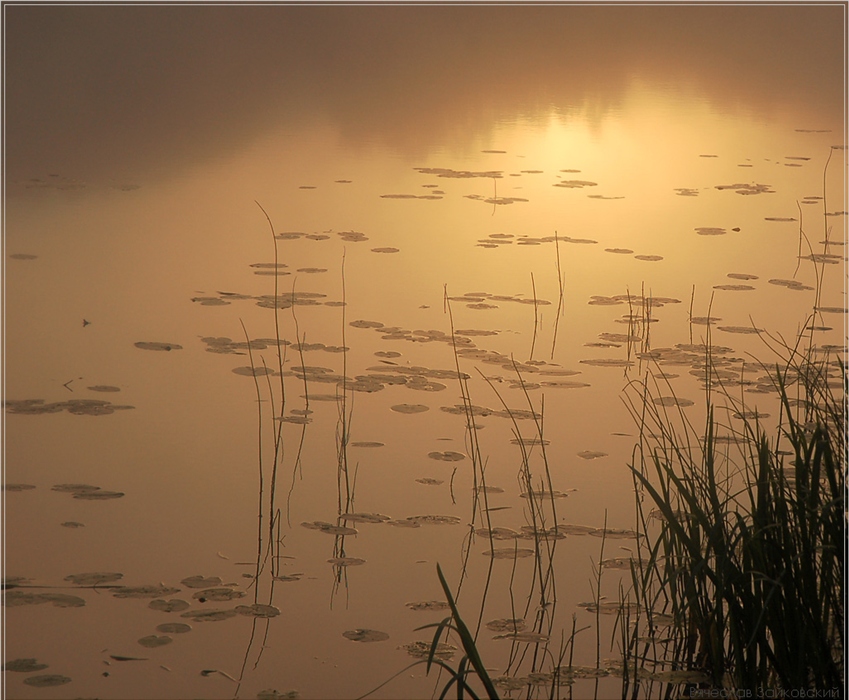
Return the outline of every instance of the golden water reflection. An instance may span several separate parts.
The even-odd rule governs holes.
[[[273,601],[281,613],[255,647],[248,616],[201,624],[158,650],[136,642],[179,615],[149,609],[145,600],[115,600],[109,591],[75,590],[87,604],[72,610],[32,604],[7,610],[9,658],[35,658],[73,679],[55,697],[89,695],[183,697],[234,694],[234,679],[245,669],[239,695],[252,698],[264,689],[298,690],[302,697],[357,697],[412,661],[400,646],[428,638],[412,630],[446,613],[411,610],[407,603],[441,599],[436,561],[454,585],[460,580],[474,481],[454,355],[445,298],[449,295],[454,329],[481,353],[460,355],[476,416],[487,481],[493,526],[520,532],[529,522],[514,429],[528,442],[540,438],[531,419],[512,423],[498,411],[543,409],[547,458],[557,499],[557,524],[578,526],[557,543],[554,639],[577,612],[585,625],[595,617],[577,604],[591,599],[592,562],[599,558],[598,528],[633,528],[633,484],[627,469],[637,431],[620,398],[626,381],[658,370],[635,353],[710,340],[748,363],[771,355],[759,337],[720,329],[756,327],[793,339],[812,310],[819,277],[820,307],[841,311],[845,208],[840,174],[847,166],[836,120],[800,108],[765,116],[755,108],[723,109],[696,86],[674,90],[636,78],[619,85],[614,106],[538,107],[521,116],[483,121],[457,139],[439,132],[420,148],[394,148],[364,132],[355,117],[346,127],[327,117],[310,126],[262,126],[203,161],[193,158],[106,185],[99,171],[84,187],[73,169],[8,184],[6,217],[6,400],[60,403],[83,398],[134,406],[108,415],[28,414],[6,407],[6,483],[34,484],[35,489],[6,493],[6,574],[53,587],[79,572],[121,571],[126,586],[165,583],[200,610],[231,604],[195,602],[184,578],[214,575],[249,595],[257,549],[258,442],[262,439],[266,518],[271,418],[267,387],[237,371],[251,364],[276,368],[276,352],[232,345],[275,335],[274,311],[256,304],[273,291],[274,241],[258,202],[273,219],[282,270],[277,293],[325,295],[279,311],[280,333],[286,345],[286,420],[278,489],[281,544]],[[515,618],[513,609],[535,579],[530,561],[505,562],[481,536],[471,546],[461,604],[473,620],[482,604],[488,565],[494,565],[482,620]],[[332,532],[300,523],[337,522],[339,411],[336,383],[320,381],[322,373],[344,373],[364,386],[380,383],[380,391],[349,391],[351,475],[356,468],[356,512],[384,514],[407,525],[361,522],[340,548]],[[696,422],[704,402],[690,364],[661,366]],[[375,697],[428,697],[433,683],[418,666]],[[91,484],[126,496],[97,503],[51,488],[62,483]],[[816,343],[844,345],[842,313],[822,313]],[[489,665],[507,667],[509,642],[483,634],[479,645]],[[362,643],[342,634],[371,628],[390,635],[386,642]],[[800,225],[815,252],[838,257],[799,261]],[[460,523],[409,525],[408,517],[446,515]],[[594,644],[576,644],[575,663],[595,664]],[[745,400],[767,414],[774,397],[751,393]],[[630,540],[610,541],[605,556],[626,557]],[[40,696],[15,676],[10,682],[19,698]],[[603,592],[616,597],[619,578],[608,570]],[[647,297],[666,300],[650,309],[650,336],[644,335]],[[602,695],[616,696],[619,681],[605,680]],[[541,479],[541,450],[535,446],[531,463]],[[690,316],[721,318],[708,329]],[[428,407],[415,413],[396,410],[402,403]],[[366,561],[339,569],[342,556]],[[146,657],[144,662],[118,661],[113,656]]]

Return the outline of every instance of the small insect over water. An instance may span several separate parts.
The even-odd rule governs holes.
[[[86,326],[91,324],[92,323],[84,318],[82,323],[83,327],[87,327]]]

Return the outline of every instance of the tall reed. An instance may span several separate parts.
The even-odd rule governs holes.
[[[659,665],[677,672],[699,672],[704,688],[801,691],[839,689],[843,684],[846,425],[843,397],[846,384],[845,367],[807,350],[785,347],[785,359],[770,370],[780,404],[777,432],[768,431],[757,416],[726,392],[724,396],[741,420],[738,428],[721,424],[709,393],[703,431],[696,430],[681,410],[668,413],[650,400],[654,392],[648,381],[632,383],[628,406],[642,430],[631,468],[639,497],[637,505],[641,529],[640,556],[632,569],[633,591],[641,608],[636,622],[642,631],[627,637],[626,662],[637,693],[638,678],[650,678]],[[671,623],[663,637],[658,629],[661,618]],[[679,675],[686,683],[694,683],[699,675]],[[840,377],[840,389],[835,391],[834,370]]]

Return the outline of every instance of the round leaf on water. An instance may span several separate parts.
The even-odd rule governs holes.
[[[138,643],[142,646],[148,648],[155,648],[169,644],[174,640],[170,637],[164,636],[149,635],[138,640]]]
[[[362,564],[366,563],[366,560],[358,558],[350,557],[339,557],[326,560],[335,566],[342,567],[362,565]]]
[[[62,685],[71,682],[71,678],[62,675],[52,674],[43,674],[26,678],[23,682],[28,685],[39,688],[53,687]]]
[[[383,447],[384,443],[373,441],[359,441],[350,443],[352,447],[369,448],[376,448]]]
[[[512,632],[494,636],[493,639],[508,639],[512,641],[537,644],[548,642],[549,638],[548,635],[531,632]]]
[[[222,581],[219,577],[204,577],[200,575],[195,575],[181,580],[181,583],[187,587],[192,588],[208,588],[221,585]]]
[[[120,492],[102,490],[88,491],[75,492],[72,498],[84,500],[110,500],[120,498],[126,495],[122,492]]]
[[[637,533],[633,530],[627,529],[607,528],[609,529],[598,528],[587,534],[599,537],[604,537],[607,539],[632,539],[637,537]]]
[[[425,412],[429,410],[428,406],[420,404],[409,404],[408,403],[391,406],[391,410],[399,413],[408,414],[413,414]]]
[[[18,483],[8,483],[3,485],[2,490],[9,492],[17,492],[35,489],[36,487],[33,485]]]
[[[432,459],[443,461],[449,461],[449,462],[465,460],[465,456],[461,453],[450,451],[439,452],[439,451],[429,452],[428,456]]]
[[[440,485],[445,482],[442,480],[427,477],[423,477],[415,480],[417,482],[425,485],[436,486]]]
[[[265,367],[257,367],[243,366],[232,369],[232,373],[243,376],[265,376],[273,373],[272,369]]]
[[[51,490],[59,492],[65,492],[74,494],[78,493],[98,491],[101,487],[85,484],[58,484],[53,486]]]
[[[75,521],[66,521],[59,524],[63,527],[75,529],[76,528],[85,527],[84,523],[79,522]]]
[[[482,552],[486,556],[490,556],[494,559],[513,559],[533,557],[535,553],[534,549],[522,548],[511,548],[500,548]]]
[[[119,598],[155,598],[180,592],[180,589],[167,587],[160,585],[148,585],[150,586],[130,587],[120,587],[114,590],[113,596]]]
[[[526,498],[540,498],[544,499],[555,498],[564,498],[568,497],[568,493],[562,492],[558,490],[550,491],[543,489],[541,490],[535,490],[528,492],[523,492],[519,497]]]
[[[258,693],[255,700],[296,700],[300,697],[298,691],[290,691],[282,693],[272,689],[266,689]]]
[[[429,601],[410,602],[405,604],[406,607],[414,611],[437,611],[449,609],[449,604],[444,601],[433,600]]]
[[[607,456],[609,455],[605,452],[586,450],[576,454],[583,459],[587,460],[591,460]]]
[[[688,399],[673,397],[657,397],[652,400],[657,405],[668,407],[676,406],[685,407],[693,406],[694,402]]]
[[[156,351],[169,351],[182,349],[182,346],[174,343],[154,342],[137,342],[133,345],[140,349]]]
[[[339,516],[342,520],[369,523],[381,523],[390,520],[389,516],[373,513],[347,513]]]
[[[609,358],[599,358],[595,359],[588,359],[578,361],[581,363],[593,366],[608,367],[631,367],[634,363],[626,359]]]
[[[723,326],[716,329],[729,333],[748,334],[758,334],[762,332],[762,329],[758,329],[750,326]]]
[[[486,623],[486,627],[492,631],[501,632],[518,632],[523,631],[526,627],[526,622],[522,619],[496,619]]]
[[[359,532],[354,528],[344,526],[336,525],[322,521],[314,521],[312,522],[302,522],[300,526],[310,529],[314,529],[328,534],[341,535],[355,535]]]
[[[48,668],[48,664],[38,663],[35,658],[20,658],[6,662],[3,666],[3,670],[7,671],[27,673],[38,671]]]
[[[75,574],[67,576],[63,579],[79,586],[95,586],[103,583],[107,583],[117,581],[123,578],[123,574],[117,573],[96,572],[92,573]]]
[[[280,615],[280,610],[274,606],[263,604],[253,604],[249,606],[241,605],[236,607],[235,611],[242,615],[260,618],[271,618]]]
[[[189,603],[183,600],[177,599],[163,600],[165,599],[157,599],[151,601],[148,606],[149,608],[163,612],[179,612],[187,609],[190,607]]]
[[[390,636],[386,633],[381,631],[366,629],[356,629],[343,632],[342,636],[350,640],[360,642],[376,642],[388,640]]]
[[[497,676],[492,678],[493,685],[502,690],[506,691],[521,690],[527,687],[530,682],[527,677]]]
[[[730,291],[750,291],[756,288],[750,285],[740,284],[723,284],[721,285],[714,285],[714,289]]]
[[[164,634],[180,634],[189,632],[193,628],[189,625],[184,623],[164,623],[157,626],[156,630]]]
[[[417,641],[400,646],[399,649],[404,649],[411,656],[418,658],[428,658],[431,652],[432,642],[428,641]],[[450,660],[454,655],[457,650],[456,646],[443,642],[439,642],[435,648],[434,658],[441,660]]]
[[[204,601],[209,600],[219,602],[246,597],[244,592],[227,587],[216,587],[207,589],[200,590],[194,593],[192,597],[199,600]]]
[[[235,609],[213,609],[211,610],[192,610],[182,613],[180,617],[194,620],[198,622],[221,621],[238,615]]]
[[[460,518],[455,516],[433,515],[421,515],[419,516],[412,516],[406,519],[417,524],[458,524],[462,521]]]
[[[394,519],[387,521],[387,524],[397,527],[408,528],[416,528],[420,527],[420,523],[413,520],[407,519]]]
[[[607,569],[630,570],[632,562],[636,564],[638,562],[630,557],[616,557],[618,558],[605,559],[600,562],[600,566]]]

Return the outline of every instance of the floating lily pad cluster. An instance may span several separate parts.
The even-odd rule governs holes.
[[[134,406],[114,404],[108,401],[91,399],[74,399],[66,401],[46,403],[43,399],[34,399],[14,400],[8,399],[3,402],[7,413],[13,414],[34,415],[57,413],[65,411],[74,415],[87,415],[91,416],[110,415],[117,411],[134,409]]]
[[[104,490],[100,487],[87,484],[70,483],[54,485],[50,490],[54,491],[71,494],[73,498],[83,500],[92,500],[96,501],[111,500],[123,497],[125,494],[122,492]]]

